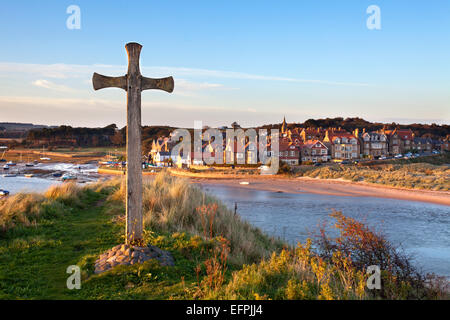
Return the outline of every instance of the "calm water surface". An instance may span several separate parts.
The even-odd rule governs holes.
[[[408,253],[412,253],[416,258],[415,263],[426,271],[450,277],[450,207],[441,205],[410,201],[367,197],[348,197],[312,194],[300,194],[280,193],[216,185],[203,184],[204,191],[214,195],[220,199],[233,210],[236,201],[239,214],[245,219],[269,234],[284,239],[292,244],[303,242],[316,230],[320,222],[329,219],[328,215],[334,210],[342,211],[346,215],[365,222],[378,230],[382,230],[390,241],[401,245]]]

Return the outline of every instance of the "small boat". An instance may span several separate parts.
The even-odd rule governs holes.
[[[3,170],[9,170],[9,166],[8,165],[4,165],[6,166],[3,166]]]
[[[34,176],[34,174],[30,174],[32,173],[28,174],[24,174],[25,177],[30,178]]]
[[[2,159],[4,158],[0,159],[0,162],[6,162],[6,159]]]
[[[6,163],[8,164],[7,165],[11,166],[15,166],[17,164],[11,161],[10,161]]]
[[[10,173],[12,174],[6,174],[2,176],[4,177],[15,177],[18,175],[14,174]]]
[[[0,189],[0,196],[5,196],[9,195],[10,192],[7,190]]]
[[[249,185],[249,182],[248,182],[242,181],[244,182],[240,182],[241,185]]]
[[[32,163],[26,163],[25,166],[28,167],[34,167],[34,164]]]
[[[51,158],[45,157],[41,157],[40,160],[51,160]]]
[[[59,172],[55,172],[54,174],[53,172],[53,177],[61,177],[62,175],[63,174]]]
[[[62,181],[76,180],[78,178],[75,176],[70,174],[66,174],[62,176]]]

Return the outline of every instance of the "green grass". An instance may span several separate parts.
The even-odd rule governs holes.
[[[0,297],[11,299],[53,299],[70,298],[69,291],[66,287],[66,268],[77,263],[83,256],[91,254],[98,254],[116,244],[120,239],[120,228],[115,224],[111,222],[111,216],[104,211],[101,202],[107,196],[103,193],[86,190],[83,195],[83,205],[75,207],[69,206],[63,206],[61,211],[57,218],[42,218],[36,227],[19,226],[2,234],[0,242]]]

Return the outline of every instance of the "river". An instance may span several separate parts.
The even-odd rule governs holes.
[[[235,188],[213,184],[203,184],[204,190],[222,200],[232,211],[237,202],[237,211],[243,218],[272,236],[281,238],[294,245],[299,241],[304,242],[317,228],[321,222],[326,220],[331,221],[328,215],[334,210],[340,211],[349,216],[364,222],[377,230],[381,230],[392,243],[399,245],[415,257],[415,264],[427,272],[433,272],[450,278],[450,207],[442,205],[412,201],[367,197],[351,197],[314,194],[301,194],[281,193],[241,188]]]

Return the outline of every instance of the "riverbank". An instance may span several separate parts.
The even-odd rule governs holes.
[[[99,169],[98,167],[98,174],[112,175],[117,176],[124,176],[126,171],[117,169],[111,168],[104,168],[100,167]],[[152,176],[156,175],[156,174],[161,171],[157,171],[153,170],[153,172],[151,171],[143,171],[142,174],[144,176]]]
[[[251,177],[242,177],[239,179],[221,178],[223,179],[201,178],[189,178],[192,182],[206,185],[211,184],[221,185],[238,188],[261,190],[276,192],[297,193],[308,193],[339,196],[368,197],[389,198],[394,199],[425,202],[450,206],[450,192],[444,191],[419,190],[399,188],[361,182],[354,182],[337,179],[322,179],[306,177],[290,178],[280,178],[272,176],[255,176]],[[248,184],[239,184],[242,182],[248,182]]]

